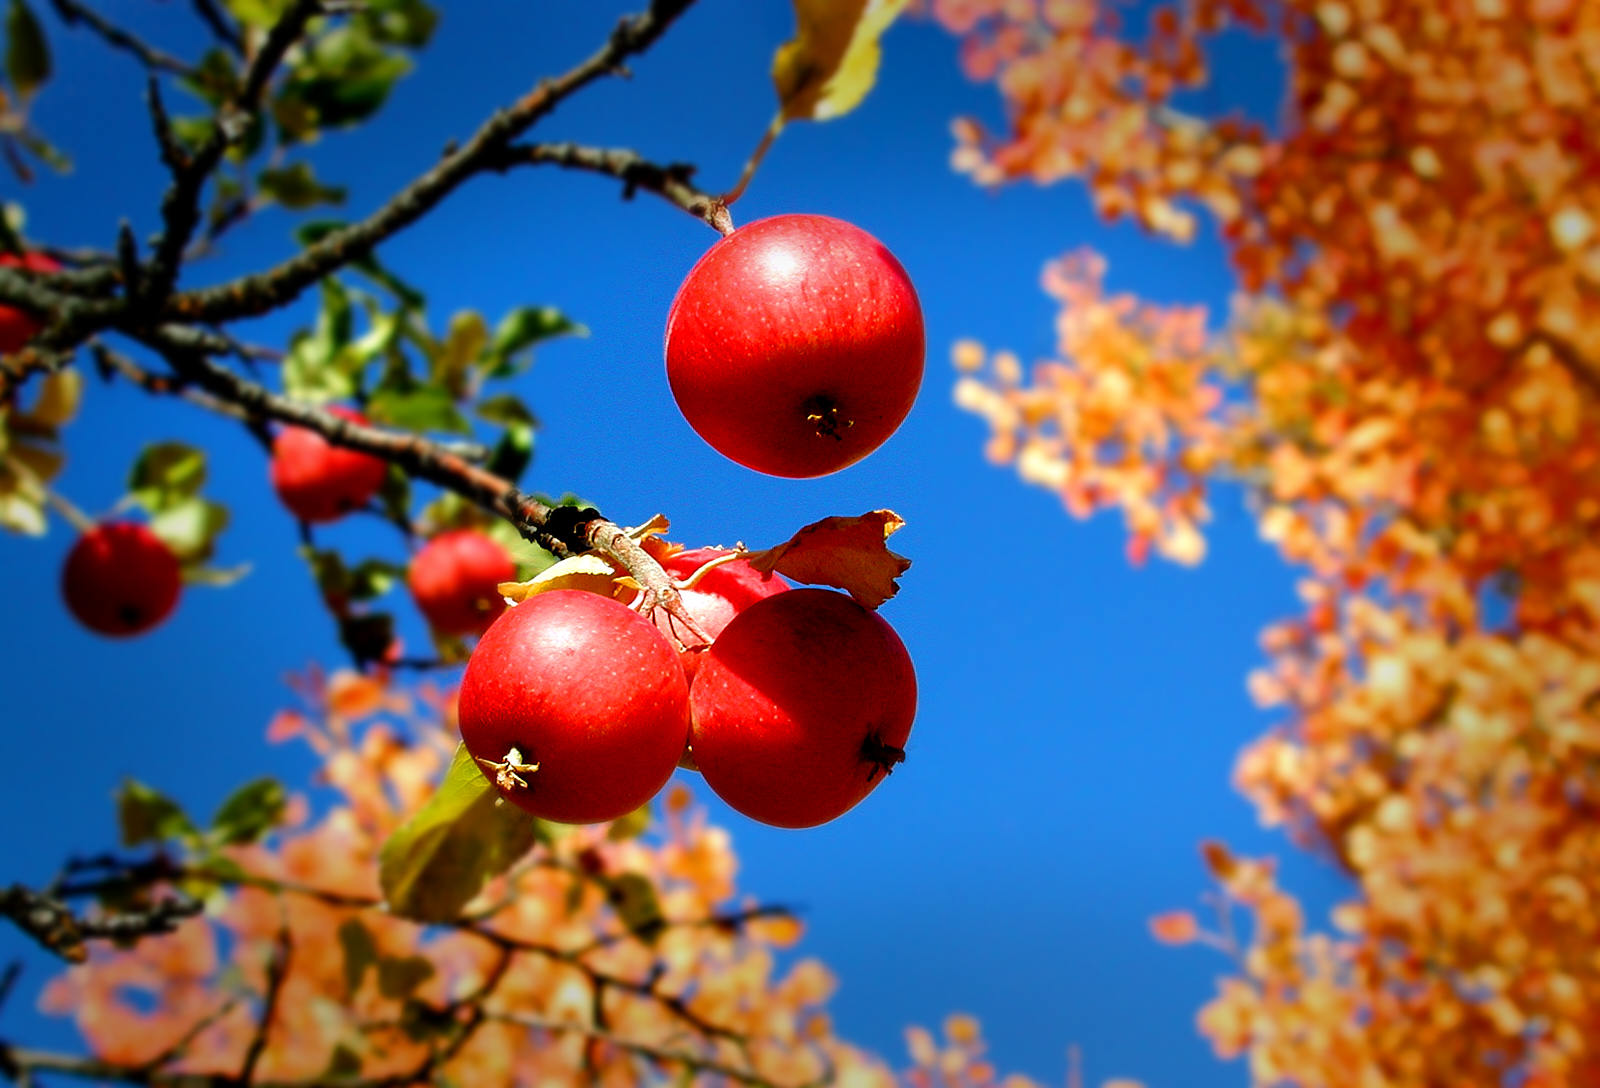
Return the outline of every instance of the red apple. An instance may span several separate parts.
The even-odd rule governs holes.
[[[0,354],[11,354],[25,347],[29,339],[42,329],[42,322],[34,315],[24,310],[9,306],[0,306]],[[21,257],[8,253],[0,253],[0,267],[21,268],[36,272],[55,272],[61,270],[61,265],[48,256],[38,253],[28,253]]]
[[[790,588],[778,575],[764,576],[743,559],[723,563],[707,571],[691,588],[681,591],[683,602],[691,617],[710,638],[715,639],[738,613],[755,602]],[[691,681],[706,643],[685,630],[681,622],[659,607],[653,614],[654,623],[670,641],[684,648],[680,655],[686,674]],[[662,562],[662,567],[678,581],[688,580],[706,563],[732,553],[727,549],[703,548],[679,552]]]
[[[271,481],[283,504],[301,520],[312,523],[331,522],[366,504],[379,491],[387,472],[387,464],[383,459],[330,444],[321,434],[309,429],[291,426],[284,429],[274,441],[271,468]],[[329,413],[364,426],[368,421],[359,412],[343,407],[332,407]]]
[[[837,471],[863,458],[883,443],[909,414],[922,379],[925,349],[923,318],[916,293],[903,267],[879,241],[851,224],[823,216],[793,214],[752,222],[716,243],[694,267],[678,291],[667,320],[665,355],[668,378],[678,405],[691,427],[716,450],[751,469],[782,477],[814,477]]]
[[[448,635],[481,634],[505,610],[505,603],[496,586],[515,579],[516,565],[505,548],[479,531],[458,529],[435,536],[414,556],[409,569],[409,584],[417,604],[435,631]]]
[[[592,823],[616,819],[649,801],[670,778],[688,734],[687,688],[676,652],[648,620],[611,598],[575,590],[554,590],[539,594],[511,608],[488,628],[469,660],[460,688],[459,721],[462,740],[504,797],[534,815],[563,823]]]
[[[81,536],[69,552],[62,573],[62,594],[71,613],[90,630],[109,636],[132,636],[156,627],[175,609],[181,586],[181,567],[170,549],[144,525],[130,522],[112,522],[95,527]]]
[[[911,660],[901,640],[885,621],[844,594],[804,587],[761,600],[739,613],[704,654],[690,691],[691,744],[696,764],[713,791],[738,812],[764,823],[787,828],[811,827],[838,817],[862,800],[902,758],[916,710],[916,680]]]

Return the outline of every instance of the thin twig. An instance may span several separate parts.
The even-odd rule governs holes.
[[[245,50],[243,39],[212,0],[193,0],[193,5],[196,11],[211,30],[214,36],[236,54],[243,57]]]
[[[131,33],[116,26],[93,10],[75,0],[51,0],[52,5],[65,23],[70,27],[82,22],[112,46],[132,53],[149,69],[190,77],[194,75],[194,69],[187,63],[150,45]]]
[[[589,59],[558,78],[543,81],[521,99],[491,116],[466,143],[450,151],[431,169],[407,185],[368,219],[333,232],[273,269],[213,287],[178,294],[169,300],[162,316],[168,320],[224,322],[262,314],[285,305],[329,273],[369,253],[381,243],[419,219],[468,179],[493,168],[494,157],[570,96],[598,79],[617,73],[628,57],[645,52],[694,0],[653,0],[647,12],[621,20],[604,46]]]
[[[265,1050],[280,1000],[284,982],[288,973],[292,952],[292,940],[285,911],[278,938],[266,968],[265,988],[255,1030],[250,1040],[236,1082],[246,1088],[252,1083],[258,1063]]]
[[[598,173],[616,178],[624,183],[623,199],[631,199],[637,190],[652,192],[725,234],[733,232],[732,220],[726,205],[715,196],[701,190],[690,181],[695,168],[688,164],[674,163],[663,166],[644,159],[636,152],[628,149],[600,148],[562,142],[513,145],[490,157],[490,169],[505,170],[517,165],[552,165]]]

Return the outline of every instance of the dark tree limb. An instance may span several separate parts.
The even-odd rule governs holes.
[[[62,20],[70,27],[81,23],[87,26],[112,46],[130,52],[147,68],[187,77],[194,74],[193,68],[186,62],[150,45],[131,33],[115,25],[89,7],[74,0],[51,0],[52,5]]]
[[[214,0],[193,0],[193,7],[215,37],[237,55],[243,56],[245,51],[243,40],[236,29],[228,22],[226,17],[216,5]]]
[[[172,932],[180,922],[201,912],[203,904],[188,897],[175,895],[155,902],[146,908],[97,917],[79,917],[62,899],[18,885],[0,890],[0,915],[7,917],[43,947],[72,962],[81,962],[87,957],[86,942],[95,939],[124,940]]]
[[[334,232],[273,269],[213,287],[182,293],[170,299],[161,317],[178,322],[223,322],[259,315],[281,307],[333,271],[372,252],[381,243],[418,220],[463,183],[478,174],[494,168],[494,161],[511,143],[570,96],[600,78],[618,73],[628,57],[645,52],[694,0],[653,0],[646,13],[622,19],[604,46],[589,59],[558,78],[544,81],[521,99],[491,116],[465,144],[450,151],[431,169],[405,187],[368,219]]]
[[[726,236],[733,228],[731,217],[726,206],[715,196],[699,189],[690,181],[695,169],[692,165],[674,163],[664,166],[648,161],[632,150],[589,147],[568,142],[510,145],[489,158],[490,168],[503,171],[517,165],[555,165],[570,169],[590,171],[616,178],[624,183],[623,199],[631,199],[638,190],[652,192],[717,229]]]

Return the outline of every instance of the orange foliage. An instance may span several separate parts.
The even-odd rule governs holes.
[[[352,1083],[511,1085],[621,1085],[699,1082],[794,1086],[828,1082],[850,1088],[891,1088],[900,1082],[883,1061],[836,1038],[825,1005],[835,981],[823,964],[805,958],[780,971],[777,955],[802,935],[798,920],[737,896],[731,841],[679,785],[667,791],[661,821],[640,838],[606,825],[563,829],[483,890],[454,923],[428,927],[391,915],[380,906],[377,852],[388,835],[426,801],[455,748],[453,695],[425,685],[410,692],[377,677],[341,672],[300,682],[308,710],[281,712],[268,727],[272,739],[302,738],[316,750],[337,800],[315,818],[305,795],[292,799],[287,825],[263,844],[235,847],[185,877],[207,900],[205,914],[123,951],[95,946],[88,961],[54,980],[41,999],[45,1010],[73,1017],[97,1057],[118,1070],[106,1079],[143,1082],[152,1072],[236,1077],[247,1067],[255,1083],[312,1084],[340,1076]],[[913,1028],[910,1084],[919,1088],[997,1088],[975,1020],[953,1016],[943,1051]],[[612,893],[628,877],[648,882],[665,920],[653,933],[630,928]],[[1028,1088],[1030,1081],[1011,1077],[1004,1088]]]
[[[1194,312],[1151,307],[1101,292],[1101,268],[1084,257],[1053,266],[1045,282],[1062,303],[1060,359],[1040,364],[1027,384],[1014,357],[958,344],[958,401],[991,422],[991,455],[1060,493],[1074,512],[1121,506],[1139,547],[1197,559],[1206,478],[1240,481],[1253,495],[1263,535],[1305,570],[1305,614],[1265,632],[1270,663],[1251,680],[1258,701],[1285,709],[1284,726],[1243,753],[1237,779],[1267,821],[1332,854],[1358,881],[1357,896],[1334,912],[1338,935],[1313,933],[1265,864],[1209,855],[1227,897],[1254,913],[1254,934],[1200,1024],[1222,1055],[1246,1054],[1258,1085],[1600,1084],[1600,822],[1600,543],[1600,38],[1600,5],[1572,0],[1200,0],[1158,15],[1137,47],[1096,0],[938,0],[934,14],[964,38],[969,73],[997,80],[1011,111],[1011,131],[997,138],[963,122],[954,164],[982,181],[1084,177],[1102,210],[1184,238],[1195,205],[1217,217],[1245,292],[1223,334],[1200,336]],[[1206,38],[1232,21],[1272,30],[1287,49],[1291,103],[1282,133],[1271,137],[1239,122],[1205,123],[1170,110],[1172,91],[1206,79]]]

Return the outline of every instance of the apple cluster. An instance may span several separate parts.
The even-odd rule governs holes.
[[[712,790],[743,815],[777,826],[801,829],[831,820],[858,804],[902,756],[915,712],[916,684],[909,655],[888,623],[844,594],[820,589],[791,589],[782,580],[711,549],[670,556],[662,566],[686,581],[708,567],[682,597],[691,619],[712,641],[677,634],[675,621],[658,608],[653,621],[609,596],[573,589],[551,589],[519,603],[489,627],[469,661],[460,691],[459,720],[463,741],[507,799],[538,817],[568,824],[612,820],[651,800],[679,765],[700,770]]]

